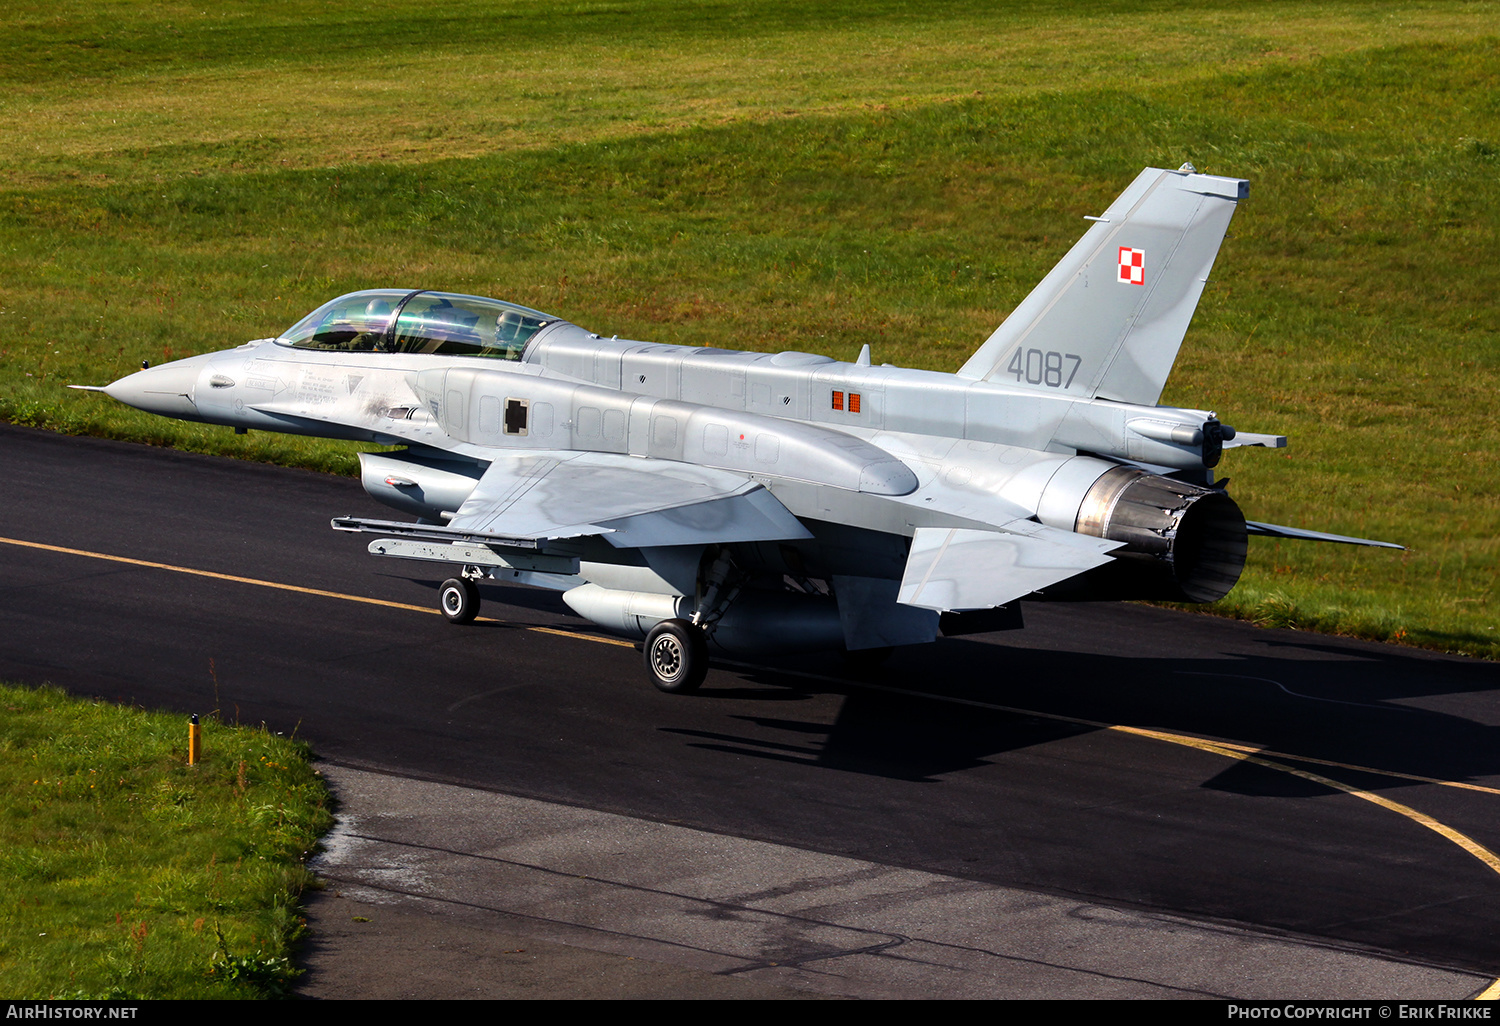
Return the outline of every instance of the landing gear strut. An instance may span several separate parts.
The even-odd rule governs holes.
[[[669,693],[688,693],[697,689],[705,679],[708,667],[707,641],[701,629],[685,619],[668,619],[659,623],[648,633],[643,648],[645,666],[654,684],[659,690]]]

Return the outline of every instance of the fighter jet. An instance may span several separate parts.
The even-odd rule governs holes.
[[[423,290],[376,289],[339,296],[275,337],[142,370],[96,390],[158,415],[234,427],[359,440],[401,448],[359,456],[368,494],[416,521],[337,517],[334,529],[375,534],[370,553],[461,567],[439,590],[440,610],[453,623],[471,622],[479,608],[478,580],[503,580],[557,589],[570,609],[607,630],[642,640],[647,673],[663,692],[690,692],[703,682],[711,650],[740,657],[835,648],[867,655],[948,635],[1021,627],[1020,600],[1147,599],[1211,602],[1228,594],[1243,570],[1249,534],[1398,546],[1247,521],[1214,472],[1225,447],[1284,447],[1284,436],[1238,432],[1211,411],[1157,405],[1237,203],[1248,195],[1248,182],[1182,169],[1145,169],[955,374],[873,365],[868,344],[852,364],[805,352],[744,352],[608,338],[548,313],[496,299]]]

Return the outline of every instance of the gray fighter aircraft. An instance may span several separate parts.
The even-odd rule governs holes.
[[[1194,172],[1145,169],[955,375],[872,364],[868,345],[853,364],[803,352],[742,352],[606,338],[550,314],[498,300],[423,290],[378,289],[337,297],[275,337],[142,370],[97,390],[143,410],[185,420],[405,446],[360,457],[366,491],[416,522],[336,518],[335,529],[373,533],[372,554],[462,566],[440,589],[440,610],[454,623],[474,619],[481,578],[554,587],[576,613],[611,631],[644,640],[646,669],[662,691],[691,691],[704,679],[710,648],[738,656],[817,649],[873,653],[949,635],[1021,626],[1019,599],[1162,598],[1206,603],[1226,595],[1242,573],[1249,534],[1379,545],[1388,544],[1249,522],[1211,473],[1228,446],[1284,447],[1285,437],[1237,432],[1208,411],[1156,405],[1246,181]]]

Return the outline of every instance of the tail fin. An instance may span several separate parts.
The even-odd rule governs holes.
[[[963,377],[1084,398],[1102,398],[1146,405],[1157,404],[1237,203],[1248,195],[1248,181],[1195,173],[1189,164],[1177,171],[1146,168],[957,373]]]

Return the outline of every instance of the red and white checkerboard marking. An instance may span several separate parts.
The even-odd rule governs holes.
[[[1144,269],[1145,255],[1144,251],[1122,246],[1119,250],[1119,261],[1118,282],[1127,284],[1144,285],[1145,275]]]

